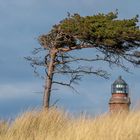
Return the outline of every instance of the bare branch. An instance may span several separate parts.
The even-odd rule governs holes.
[[[55,81],[53,81],[53,84],[58,84],[64,86],[66,86],[70,88],[74,91],[79,94],[79,93],[70,83],[66,83]]]
[[[104,78],[107,79],[109,78],[109,74],[105,71],[100,69],[94,71],[92,67],[77,67],[79,68],[72,70],[73,69],[66,70],[68,71],[63,70],[55,71],[54,73],[69,74],[88,74],[86,75],[95,74],[96,75]]]
[[[39,57],[33,57],[27,56],[29,57],[23,57],[28,61],[30,61],[30,64],[35,65],[41,66],[45,66],[45,65],[44,61],[40,60]]]
[[[58,103],[60,99],[58,99],[51,105],[50,106],[50,107],[54,107],[57,103],[57,101]]]
[[[44,51],[44,48],[40,47],[38,48],[34,48],[34,50],[32,52],[34,55],[42,51]]]
[[[77,58],[69,60],[62,61],[58,61],[54,64],[65,64],[69,63],[82,61],[89,62],[93,62],[102,61],[107,62],[111,65],[110,66],[113,64],[114,65],[115,64],[120,67],[121,67],[125,70],[128,71],[128,68],[127,68],[122,64],[118,61],[119,59],[112,60],[112,58],[106,57],[102,58],[98,57],[93,59],[81,58]]]

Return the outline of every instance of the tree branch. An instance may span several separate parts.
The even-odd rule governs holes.
[[[77,45],[75,46],[63,48],[58,48],[58,51],[65,52],[69,52],[69,51],[81,49],[86,48],[94,48],[96,46],[92,45]]]
[[[53,81],[53,84],[58,84],[64,86],[66,86],[70,88],[74,91],[79,94],[79,93],[70,83],[66,83],[55,81]]]
[[[95,74],[96,75],[104,78],[107,79],[109,78],[109,75],[106,71],[98,69],[99,70],[93,71],[92,69],[94,68],[90,67],[78,67],[78,68],[74,70],[70,69],[66,71],[67,70],[63,70],[55,71],[54,73],[69,74],[89,74],[87,75],[91,74]]]

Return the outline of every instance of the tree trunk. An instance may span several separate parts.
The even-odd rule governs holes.
[[[56,51],[52,49],[50,55],[51,55],[50,58],[51,56],[48,68],[48,72],[47,77],[45,83],[45,87],[43,101],[43,107],[45,108],[49,108],[50,103],[50,99],[52,86],[53,76],[55,68],[55,65],[54,65],[57,52]]]

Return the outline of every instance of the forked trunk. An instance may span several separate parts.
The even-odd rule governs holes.
[[[50,56],[51,54],[50,58],[51,56],[48,68],[48,72],[47,77],[45,83],[45,87],[43,101],[43,107],[45,108],[49,108],[50,103],[50,99],[52,86],[53,77],[55,68],[55,64],[54,66],[56,55],[56,51],[54,50],[52,50]]]

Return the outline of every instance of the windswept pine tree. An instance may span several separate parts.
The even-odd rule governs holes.
[[[40,60],[35,57],[27,57],[28,60],[30,60],[32,65],[44,66],[46,73],[46,78],[44,94],[44,99],[43,103],[45,108],[49,108],[50,104],[50,98],[52,91],[52,84],[58,84],[70,87],[74,90],[73,84],[81,80],[82,76],[91,74],[92,75],[97,75],[108,79],[108,72],[103,69],[105,68],[99,69],[94,69],[94,65],[93,62],[97,62],[108,63],[109,66],[116,65],[122,68],[126,71],[128,71],[128,69],[126,61],[127,61],[137,67],[140,63],[140,30],[138,24],[137,26],[138,20],[138,16],[130,19],[118,19],[118,12],[111,12],[107,14],[102,14],[100,13],[96,15],[88,16],[81,16],[78,14],[70,15],[59,23],[53,26],[51,30],[46,34],[41,35],[38,39],[41,46],[46,54],[44,59]],[[78,55],[73,55],[73,52],[78,51],[86,49],[91,53],[92,51],[94,55],[96,50],[96,54],[91,59],[87,54],[82,57]],[[56,81],[55,78],[56,75],[60,76],[60,81]],[[36,54],[40,53],[40,49],[36,49]],[[65,79],[64,76],[68,76],[66,82]],[[81,62],[77,64],[74,64],[78,62]],[[62,82],[61,79],[64,79]]]

